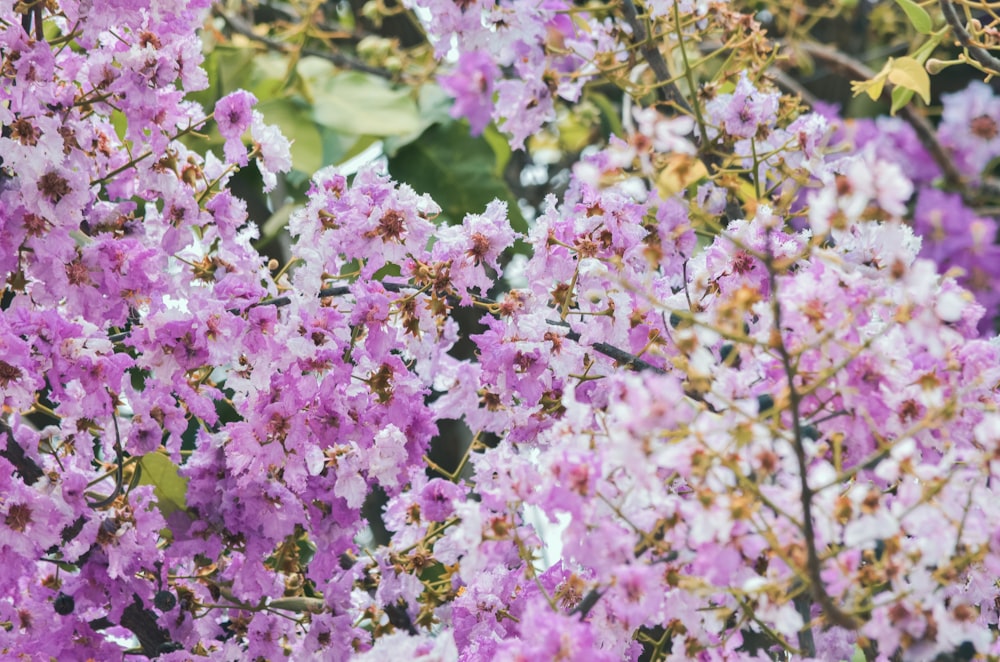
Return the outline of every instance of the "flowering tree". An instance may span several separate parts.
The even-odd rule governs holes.
[[[774,41],[745,7],[706,2],[420,1],[362,12],[367,21],[408,13],[421,33],[413,48],[317,50],[310,39],[335,32],[313,19],[283,42],[216,8],[213,27],[286,53],[286,77],[335,90],[326,106],[226,92],[206,115],[202,43],[208,2],[5,2],[1,10],[0,271],[6,281],[0,313],[0,550],[0,652],[5,659],[117,659],[125,646],[159,659],[685,660],[690,659],[997,659],[1000,535],[993,471],[1000,470],[1000,346],[988,338],[1000,303],[989,166],[1000,153],[1000,99],[982,82],[941,97],[944,111],[934,126],[916,99],[932,100],[929,75],[958,62],[994,76],[994,26],[947,0],[930,12],[906,0],[882,9],[904,18],[907,52],[876,71],[807,38],[816,24],[799,7],[770,20]],[[538,160],[547,135],[569,156],[564,185],[532,207],[495,178],[440,187],[438,199],[392,178],[382,160],[353,174],[328,166],[313,174],[280,231],[289,248],[286,261],[265,257],[235,178],[255,167],[265,191],[296,189],[294,166],[318,146],[288,141],[267,114],[329,147],[333,128],[359,150],[376,137],[401,172],[433,141],[458,140],[499,158],[519,149]],[[808,60],[849,73],[874,102],[884,97],[898,115],[851,121],[791,93]],[[444,422],[470,433],[450,465],[431,458]],[[607,127],[571,149],[572,122],[594,111]],[[470,190],[495,191],[501,199],[463,210]],[[387,527],[385,540],[362,535],[377,520]],[[201,134],[217,136],[218,153],[197,146]],[[331,61],[351,72],[325,79]]]

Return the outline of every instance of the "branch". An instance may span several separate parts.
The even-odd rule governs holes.
[[[119,624],[134,633],[139,641],[144,655],[151,658],[155,657],[164,652],[170,645],[169,633],[158,625],[156,614],[144,606],[138,594],[133,594],[133,603],[125,608]]]
[[[813,497],[815,493],[808,483],[808,465],[805,448],[804,427],[801,416],[801,397],[795,384],[795,371],[791,357],[782,334],[782,309],[779,298],[777,276],[768,235],[768,269],[774,329],[778,331],[777,346],[789,392],[789,408],[792,419],[793,447],[798,467],[803,515],[803,535],[807,553],[806,570],[810,581],[813,597],[820,606],[828,622],[849,630],[856,630],[859,626],[857,619],[836,605],[826,589],[822,576],[822,570],[817,549],[812,514]],[[811,641],[811,632],[802,640]]]
[[[966,28],[962,23],[955,9],[950,0],[938,0],[946,21],[953,30],[960,43],[973,59],[995,75],[1000,75],[1000,60],[985,49],[975,44]]]
[[[972,197],[965,184],[962,176],[948,152],[937,139],[933,128],[925,117],[915,111],[912,106],[906,105],[899,111],[903,119],[913,128],[922,144],[942,171],[945,180],[949,187],[959,191],[966,202],[970,201]],[[877,74],[862,63],[839,51],[824,45],[807,42],[801,42],[795,46],[813,57],[824,61],[834,69],[838,70],[852,80],[869,80]],[[890,94],[893,86],[886,84],[883,94]],[[941,0],[942,4],[948,0]]]
[[[26,455],[24,450],[15,439],[11,427],[0,419],[0,433],[4,433],[7,438],[5,450],[0,451],[0,456],[8,460],[19,474],[26,485],[31,486],[42,477],[44,472],[34,460]]]
[[[231,30],[255,42],[260,43],[277,52],[284,53],[298,52],[299,54],[322,58],[342,68],[364,72],[390,80],[394,78],[394,74],[389,70],[369,65],[355,58],[339,53],[331,51],[322,51],[303,47],[297,48],[274,39],[256,34],[250,25],[238,17],[227,14],[219,4],[213,4],[212,10],[214,15],[220,17]]]
[[[606,343],[596,343],[591,347],[599,353],[637,371],[650,371],[666,375],[666,371],[643,360],[637,356]],[[317,295],[321,298],[350,295],[350,288],[346,286],[337,286],[321,289]],[[249,308],[269,305],[279,307],[290,305],[291,301],[290,297],[284,296],[269,299],[253,304]],[[383,287],[388,291],[399,293],[419,289],[411,285],[396,283],[382,283]],[[114,343],[120,342],[129,337],[130,333],[126,331],[109,336],[109,340]],[[487,305],[497,304],[495,300],[485,297],[476,297],[476,303]],[[453,305],[460,304],[460,297],[448,293],[445,298]],[[569,331],[566,336],[571,341],[578,342],[582,336],[573,331]],[[546,320],[549,324],[562,327],[569,327],[569,323],[559,320]],[[238,309],[231,309],[227,312],[238,315],[244,312]]]
[[[625,19],[632,31],[633,39],[652,70],[658,82],[657,92],[662,101],[674,104],[690,115],[692,110],[673,81],[662,53],[651,42],[644,26],[638,16],[633,0],[622,0],[622,6]]]

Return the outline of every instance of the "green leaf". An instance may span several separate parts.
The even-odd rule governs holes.
[[[261,53],[252,48],[224,47],[219,46],[217,50],[218,98],[239,89],[243,89],[252,93],[261,101],[282,96],[289,74],[289,60],[287,56],[273,52]]]
[[[287,98],[274,98],[258,103],[256,107],[263,115],[266,123],[277,125],[285,137],[292,141],[291,152],[294,168],[307,173],[313,173],[324,165],[322,151],[316,148],[323,143],[317,124],[312,121],[310,109],[303,104]]]
[[[389,170],[393,177],[412,186],[416,191],[429,194],[441,205],[443,214],[452,222],[460,222],[467,213],[481,213],[489,202],[496,198],[508,202],[508,215],[514,230],[527,232],[527,225],[514,198],[503,179],[495,174],[496,156],[484,137],[471,137],[466,123],[452,122],[432,126],[414,142],[398,150],[395,156],[389,158]]]
[[[387,137],[383,142],[383,153],[391,158],[401,148],[417,139],[432,125],[440,123],[447,123],[453,121],[449,113],[452,103],[452,98],[437,85],[428,83],[421,86],[418,91],[418,106],[420,118],[420,124],[416,130],[404,135]]]
[[[255,247],[259,250],[270,244],[284,229],[287,225],[291,215],[300,205],[290,202],[283,205],[269,217],[262,227],[260,239],[256,242]]]
[[[919,95],[926,103],[930,103],[930,77],[922,64],[915,59],[907,56],[896,59],[891,59],[888,79],[893,84],[912,90]]]
[[[512,154],[508,139],[497,129],[492,122],[485,127],[482,137],[491,147],[495,155],[495,164],[494,173],[498,178],[502,178]]]
[[[863,92],[867,93],[871,100],[877,102],[880,98],[891,67],[893,60],[890,58],[881,71],[869,80],[851,82],[851,86],[853,95],[857,96]]]
[[[930,15],[922,7],[912,0],[895,0],[897,4],[901,7],[906,14],[910,22],[917,31],[922,34],[928,34],[932,31],[933,25]]]
[[[898,86],[893,89],[891,97],[892,99],[890,114],[894,116],[896,112],[905,106],[909,102],[915,91],[901,86]]]
[[[407,89],[395,89],[386,81],[378,77],[355,71],[334,73],[309,61],[316,58],[304,58],[299,64],[298,71],[306,83],[308,94],[313,100],[313,117],[316,122],[341,133],[382,137],[389,136],[403,136],[418,131],[423,123],[416,103]]]
[[[624,130],[621,123],[620,114],[617,109],[607,96],[598,92],[590,91],[587,94],[587,98],[600,108],[603,121],[607,123],[609,131],[617,136],[624,137]]]
[[[177,467],[165,453],[153,452],[142,456],[139,461],[142,471],[139,484],[146,485],[153,485],[158,507],[165,517],[177,511],[182,511],[186,509],[186,495],[188,479],[180,476]]]

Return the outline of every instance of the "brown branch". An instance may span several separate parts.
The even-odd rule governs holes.
[[[144,655],[153,658],[163,653],[170,643],[169,635],[166,630],[160,627],[157,621],[157,615],[149,609],[145,607],[137,594],[133,594],[134,602],[124,609],[120,622],[121,626],[131,631],[138,639]]]
[[[372,66],[350,56],[332,51],[324,51],[302,47],[298,48],[274,39],[256,34],[250,25],[241,18],[227,14],[220,5],[214,3],[212,8],[213,14],[221,18],[232,31],[278,52],[285,54],[297,52],[301,55],[319,57],[345,69],[360,71],[391,80],[395,77],[392,71],[382,68]]]
[[[950,0],[939,0],[939,5],[946,21],[955,33],[961,45],[975,61],[996,75],[1000,75],[1000,60],[983,48],[974,43],[971,36],[962,22]]]
[[[962,176],[950,155],[937,139],[934,129],[924,116],[915,111],[912,106],[906,105],[899,112],[903,119],[914,129],[921,143],[929,153],[941,170],[948,186],[960,192],[966,203],[971,202],[973,197],[969,191]],[[822,60],[852,80],[869,80],[877,74],[864,64],[833,48],[824,45],[801,41],[794,46],[812,57]],[[887,84],[883,92],[883,96],[891,93],[893,85]]]
[[[643,24],[638,15],[633,0],[622,0],[622,7],[625,19],[632,31],[633,40],[652,70],[658,83],[657,92],[661,100],[668,103],[672,103],[689,114],[693,111],[673,81],[662,53],[652,42]]]
[[[849,630],[856,630],[860,624],[856,618],[839,607],[828,593],[822,577],[822,569],[816,545],[816,538],[812,512],[813,498],[815,494],[808,481],[808,462],[806,456],[801,409],[801,397],[795,384],[795,371],[790,353],[781,334],[782,324],[782,309],[778,296],[777,276],[773,256],[769,254],[768,271],[774,329],[778,331],[776,344],[787,383],[789,402],[789,409],[792,419],[793,447],[798,467],[801,494],[800,498],[803,511],[803,536],[807,552],[806,569],[813,598],[819,605],[827,622]],[[770,235],[768,241],[770,253]]]
[[[22,446],[15,440],[12,429],[4,421],[0,420],[0,432],[6,435],[6,448],[0,452],[0,456],[8,460],[19,474],[26,485],[32,485],[44,475],[43,471],[33,459],[27,456]]]

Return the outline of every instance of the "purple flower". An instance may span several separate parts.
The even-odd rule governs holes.
[[[247,164],[246,152],[241,139],[244,132],[250,127],[254,117],[252,108],[257,101],[256,97],[252,94],[243,90],[238,90],[220,99],[216,104],[214,116],[220,133],[225,140],[224,149],[225,156],[228,161],[242,166]]]
[[[733,93],[720,95],[708,103],[706,108],[710,121],[723,129],[730,137],[747,139],[755,137],[761,128],[773,124],[778,110],[779,94],[760,92],[743,73]]]
[[[462,498],[465,493],[465,489],[454,483],[440,478],[436,478],[429,481],[421,492],[419,502],[421,518],[434,522],[442,522],[454,514],[454,502]]]
[[[979,176],[989,161],[1000,154],[1000,100],[988,85],[980,82],[972,82],[965,90],[952,94],[941,95],[944,108],[938,131],[942,144],[950,150],[956,165],[964,174],[975,178]]]
[[[252,108],[258,102],[254,95],[244,90],[237,90],[224,97],[217,102],[215,107],[214,116],[220,133],[227,141],[240,138],[245,131],[249,128],[253,119]]]
[[[442,88],[456,99],[450,111],[451,116],[455,118],[465,117],[470,123],[472,135],[479,135],[490,121],[493,105],[493,95],[495,82],[500,76],[499,68],[490,56],[480,51],[461,53],[457,67],[453,73],[438,77]]]
[[[258,112],[254,111],[251,126],[251,131],[255,146],[259,152],[259,157],[257,163],[263,180],[265,193],[273,190],[277,182],[276,173],[290,171],[292,167],[291,143],[276,126],[263,123],[263,116]]]

